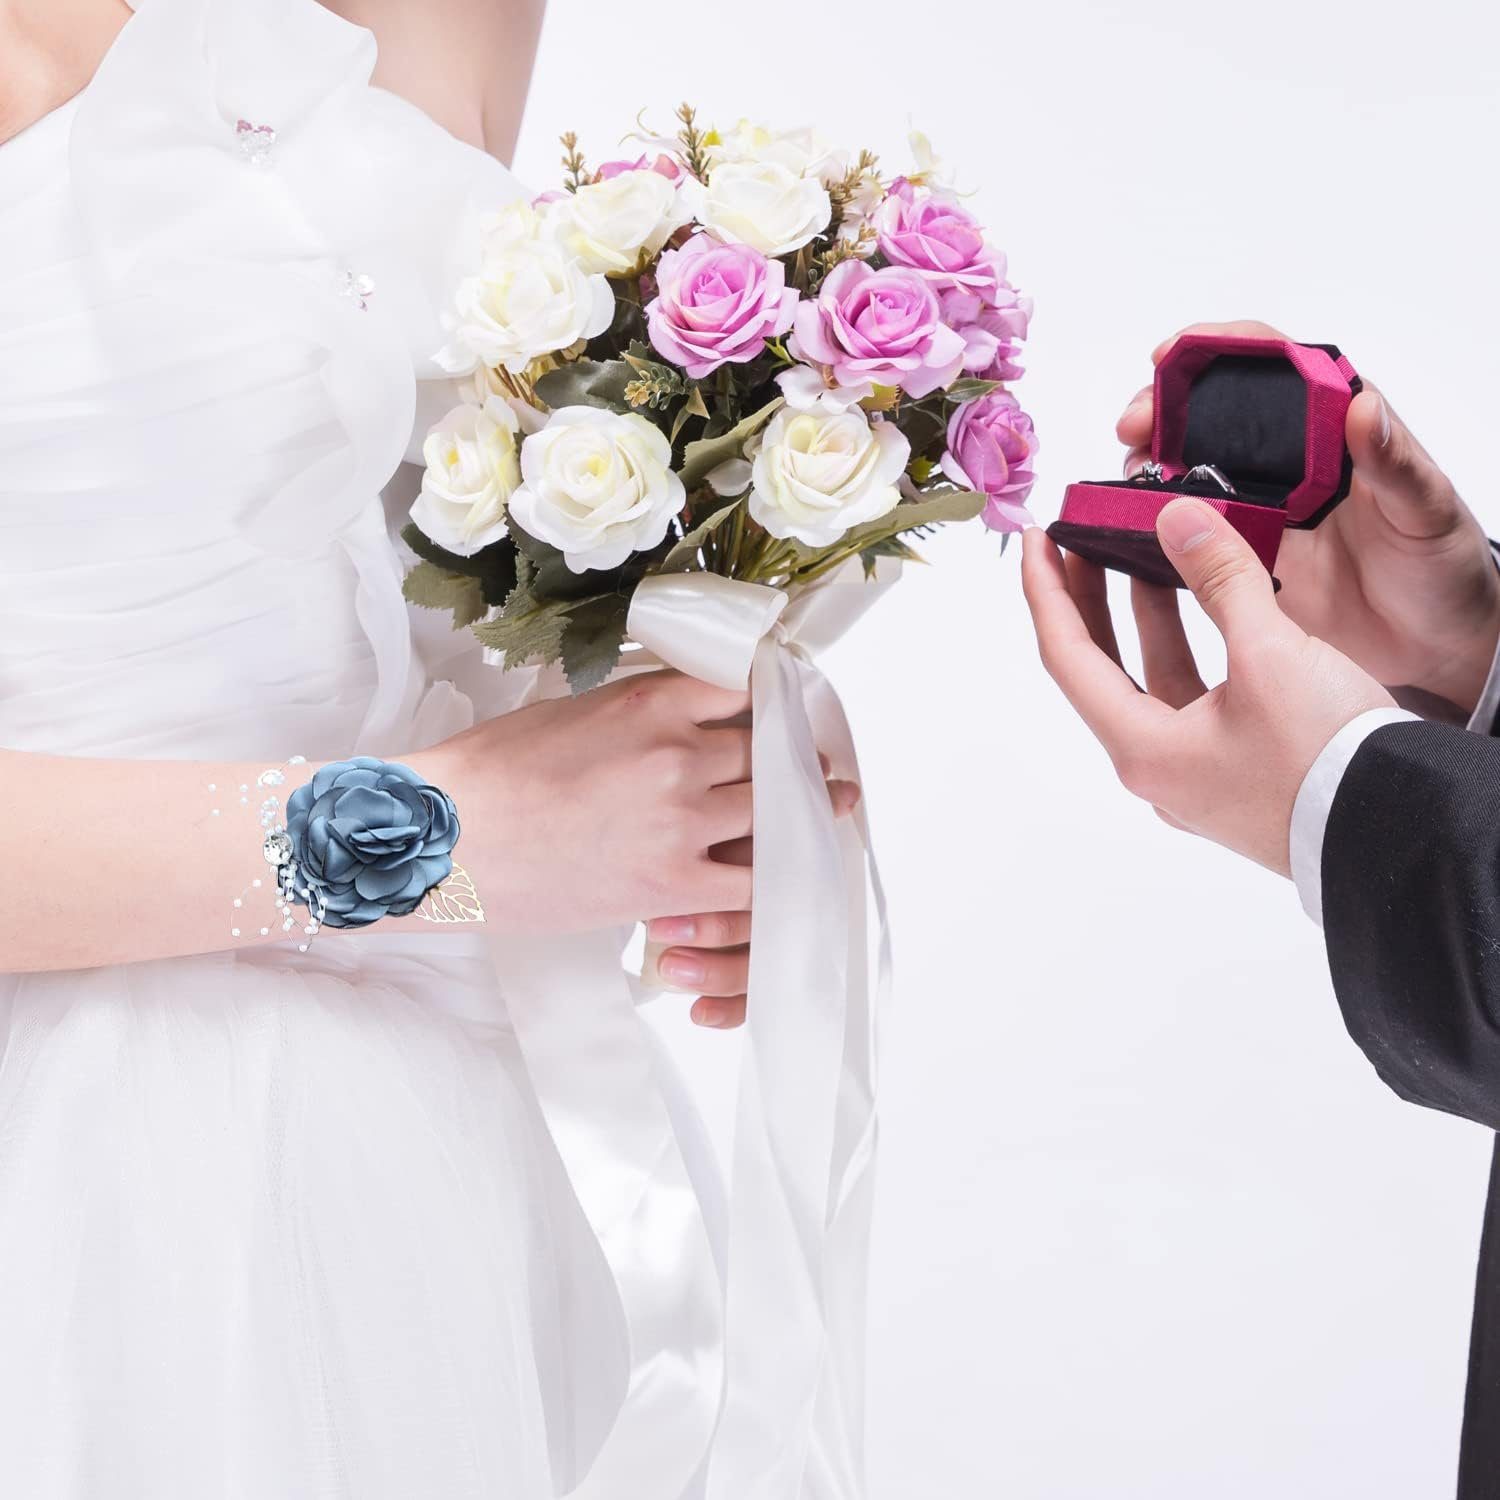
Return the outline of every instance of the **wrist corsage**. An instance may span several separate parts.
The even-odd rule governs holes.
[[[483,908],[471,879],[452,859],[461,828],[453,798],[404,765],[368,756],[324,765],[288,796],[284,823],[280,818],[280,798],[272,791],[260,805],[263,859],[274,871],[275,905],[281,930],[289,934],[299,922],[294,906],[308,909],[302,932],[310,939],[323,927],[364,928],[386,917],[416,916],[437,923],[483,921]],[[252,892],[265,887],[259,878],[235,899],[234,938],[242,935],[241,914]],[[264,790],[282,785],[286,778],[284,768],[263,772],[256,784]],[[241,802],[248,805],[249,787],[241,787]],[[304,758],[294,757],[286,766],[305,765]]]

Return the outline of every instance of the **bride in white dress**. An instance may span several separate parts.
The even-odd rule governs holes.
[[[749,775],[745,731],[701,728],[740,711],[744,698],[666,674],[494,719],[527,684],[484,667],[440,618],[408,615],[394,535],[416,486],[405,458],[428,410],[450,398],[430,360],[468,226],[519,190],[483,144],[509,151],[540,16],[499,0],[377,0],[342,6],[389,44],[376,75],[432,112],[371,83],[375,37],[315,0],[102,0],[0,0],[0,774],[7,811],[0,918],[0,1488],[10,1497],[542,1500],[581,1482],[630,1390],[692,1390],[693,1355],[662,1335],[655,1372],[631,1369],[607,1266],[540,1111],[482,936],[405,919],[298,944],[262,935],[230,909],[260,861],[255,777],[298,753],[314,763],[366,752],[409,760],[455,797],[465,829],[459,852],[500,932],[587,930],[647,913],[721,913],[700,923],[700,1020],[732,1024],[744,990],[749,874],[708,854],[749,831],[714,790]],[[604,1500],[675,1500],[677,1480],[653,1491],[592,1488]],[[657,1269],[667,1324],[675,1316],[669,1267]]]

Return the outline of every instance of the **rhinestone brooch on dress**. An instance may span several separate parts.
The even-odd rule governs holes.
[[[340,295],[350,300],[362,311],[368,311],[369,301],[375,291],[375,280],[369,276],[345,270],[339,285]]]
[[[277,140],[277,132],[272,126],[255,124],[241,118],[236,125],[236,135],[242,156],[252,166],[263,167],[268,164]]]

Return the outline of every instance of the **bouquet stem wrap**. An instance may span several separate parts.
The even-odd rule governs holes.
[[[887,920],[862,805],[842,824],[833,818],[818,752],[830,757],[835,777],[859,779],[854,745],[839,699],[813,660],[896,579],[895,563],[868,582],[856,562],[796,594],[702,572],[645,579],[632,602],[629,634],[656,660],[722,686],[752,688],[755,863],[749,996],[730,1190],[726,1277],[720,1277],[709,1222],[694,1191],[631,982],[620,966],[621,938],[495,939],[501,982],[543,1111],[614,1281],[629,1347],[629,1383],[614,1423],[574,1494],[587,1500],[703,1494],[707,1500],[854,1500],[863,1493],[863,1326],[875,1141],[876,1023],[891,971]],[[867,896],[873,896],[877,936],[872,964]]]

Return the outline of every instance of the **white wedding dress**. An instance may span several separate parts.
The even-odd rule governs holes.
[[[263,759],[401,752],[457,732],[525,685],[483,666],[441,617],[408,615],[393,537],[415,482],[396,473],[429,404],[449,397],[428,357],[444,342],[440,317],[474,217],[517,192],[505,169],[369,82],[374,40],[309,0],[141,0],[90,87],[0,150],[0,744],[16,750],[106,757]],[[611,1279],[541,1114],[482,939],[367,936],[104,969],[0,978],[0,1493],[15,1500],[313,1500],[543,1500],[577,1483],[615,1418],[630,1371]],[[139,818],[141,891],[159,886],[149,799]],[[10,849],[2,884],[25,879],[25,850]]]
[[[863,1494],[861,1356],[874,1123],[874,1016],[889,953],[864,920],[868,857],[862,813],[834,827],[813,742],[857,775],[847,725],[809,653],[875,596],[859,572],[792,606],[756,655],[757,921],[731,1196],[620,968],[621,936],[367,935],[66,973],[0,976],[0,1496],[27,1500],[857,1500]],[[410,752],[549,688],[532,673],[498,673],[441,615],[407,610],[397,541],[417,476],[402,460],[455,393],[433,362],[458,274],[473,261],[480,218],[520,192],[506,170],[371,82],[374,39],[311,0],[141,0],[86,91],[0,149],[0,746],[71,756],[281,761]],[[147,797],[137,808],[141,900],[165,892]],[[26,876],[26,850],[6,849],[0,899]],[[246,814],[246,880],[258,871],[258,829]]]

